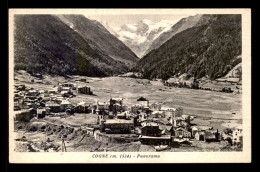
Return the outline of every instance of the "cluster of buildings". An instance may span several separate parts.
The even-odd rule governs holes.
[[[149,104],[149,100],[143,97],[141,97],[136,100],[136,104],[129,107],[123,105],[123,98],[112,98],[107,102],[103,102],[101,107],[99,102],[93,107],[95,107],[93,112],[100,116],[98,117],[99,121],[98,123],[100,126],[99,132],[104,133],[103,136],[114,134],[134,134],[138,135],[138,139],[142,144],[157,145],[170,145],[175,142],[176,143],[182,143],[194,141],[194,140],[206,142],[219,142],[222,140],[228,140],[222,136],[226,133],[214,129],[210,126],[195,125],[190,122],[195,118],[195,116],[187,115],[183,114],[183,110],[181,107],[177,108],[168,108],[164,107],[159,103]],[[231,135],[231,144],[237,144],[242,142],[242,130],[240,127],[240,130],[234,129]]]
[[[90,87],[83,86],[79,87],[76,87],[75,84],[69,83],[60,83],[51,89],[47,90],[37,90],[33,88],[24,86],[23,84],[14,84],[14,111],[16,111],[15,116],[15,120],[20,115],[27,115],[29,119],[35,116],[38,118],[42,118],[49,114],[65,112],[68,114],[72,114],[75,112],[80,112],[84,113],[86,112],[90,112],[90,106],[85,104],[86,103],[82,102],[75,106],[68,100],[75,96],[75,92],[92,95],[94,93],[90,89]]]
[[[98,133],[99,139],[104,137],[106,141],[108,137],[108,134],[110,138],[114,134],[135,134],[138,136],[138,140],[143,144],[154,145],[170,145],[175,142],[176,143],[182,143],[194,141],[194,140],[206,142],[219,142],[226,139],[221,135],[224,135],[217,130],[219,129],[215,130],[210,126],[205,126],[195,125],[190,122],[196,117],[192,116],[183,114],[183,110],[181,107],[177,108],[167,108],[163,107],[160,103],[149,104],[149,100],[145,98],[141,97],[136,100],[136,104],[129,107],[123,105],[123,98],[112,98],[107,102],[98,102],[92,106],[93,113],[98,115],[98,125],[101,127],[98,129],[99,135]],[[242,137],[242,129],[241,131],[241,135]],[[234,134],[236,131],[234,129]],[[240,141],[242,141],[241,137]],[[234,141],[231,143],[235,143]]]
[[[242,129],[237,129],[228,134],[224,133],[221,133],[209,126],[201,126],[192,124],[191,121],[196,117],[183,114],[183,110],[181,107],[175,108],[170,108],[162,107],[162,104],[158,103],[154,103],[150,104],[148,99],[141,97],[137,99],[135,104],[131,106],[124,105],[124,98],[111,98],[106,102],[97,101],[92,104],[81,102],[76,105],[72,105],[68,99],[76,95],[73,94],[74,91],[85,94],[93,94],[88,87],[77,87],[73,84],[68,83],[64,83],[50,90],[37,90],[20,85],[15,85],[14,106],[15,111],[20,111],[16,114],[15,118],[20,115],[25,114],[30,118],[35,117],[42,118],[49,114],[56,113],[61,113],[65,112],[67,115],[75,113],[91,113],[97,115],[97,123],[94,128],[90,126],[87,130],[93,135],[98,131],[97,138],[108,140],[115,135],[119,134],[124,135],[134,134],[138,136],[138,140],[143,144],[156,145],[170,145],[173,143],[183,143],[190,142],[194,140],[208,142],[219,142],[222,140],[231,140],[231,144],[238,144],[242,142]]]

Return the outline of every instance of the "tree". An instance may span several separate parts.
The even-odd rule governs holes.
[[[183,87],[187,88],[187,86],[186,82],[184,82]]]
[[[199,89],[199,83],[195,78],[191,86],[192,89]]]

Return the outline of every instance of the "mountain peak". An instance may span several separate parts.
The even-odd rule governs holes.
[[[187,17],[181,19],[176,23],[172,21],[162,20],[160,21],[160,25],[168,25],[168,22],[173,24],[172,25],[170,29],[169,27],[167,31],[166,29],[163,33],[156,37],[151,45],[147,50],[145,53],[146,54],[153,50],[158,48],[167,41],[175,35],[189,28],[193,28],[191,27],[202,25],[207,23],[210,18],[212,18],[212,15],[207,16],[207,15],[198,14],[196,15],[195,15]]]
[[[153,24],[153,21],[152,21],[148,19],[142,19],[144,20],[139,21],[148,25]]]
[[[169,29],[170,29],[174,22],[166,20],[162,20],[158,22],[155,22],[151,20],[147,19],[143,19],[134,24],[125,24],[120,27],[120,29],[114,31],[114,35],[120,40],[126,44],[137,56],[141,58],[149,47],[154,39],[155,39],[161,34]]]

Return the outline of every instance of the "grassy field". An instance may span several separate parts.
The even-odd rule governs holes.
[[[197,116],[194,121],[194,123],[204,125],[202,124],[211,125],[221,130],[229,126],[235,126],[231,124],[241,123],[242,119],[242,94],[237,94],[218,92],[202,90],[198,90],[181,88],[174,88],[166,87],[159,81],[150,81],[142,79],[127,78],[113,77],[107,78],[86,78],[89,82],[88,86],[90,86],[93,91],[97,96],[96,97],[97,100],[107,101],[111,97],[124,97],[124,103],[130,106],[136,103],[137,98],[142,96],[148,98],[150,103],[159,102],[164,104],[161,106],[170,107],[182,107],[184,110],[184,114],[188,114]],[[208,120],[203,120],[206,116]]]

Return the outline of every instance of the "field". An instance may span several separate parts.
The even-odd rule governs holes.
[[[163,104],[163,106],[168,107],[182,107],[184,110],[184,114],[187,114],[197,116],[194,121],[194,123],[201,124],[201,123],[217,125],[219,129],[225,128],[225,126],[231,126],[232,124],[241,123],[242,119],[242,94],[237,94],[218,92],[202,90],[198,90],[181,88],[173,88],[164,86],[160,81],[151,81],[143,79],[126,78],[112,77],[107,78],[87,78],[89,85],[97,96],[95,99],[100,100],[107,101],[111,97],[124,97],[124,103],[130,106],[131,105],[135,104],[137,99],[142,96],[149,99],[150,103],[158,102]],[[208,120],[200,120],[204,118]]]

